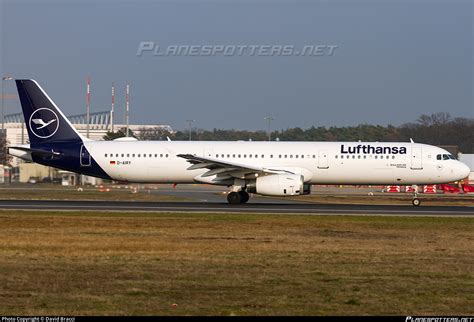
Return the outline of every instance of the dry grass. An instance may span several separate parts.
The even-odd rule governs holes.
[[[84,188],[84,190],[80,192],[75,188],[63,188],[48,189],[40,188],[20,188],[10,189],[4,188],[0,189],[0,198],[4,200],[92,200],[115,201],[184,201],[191,201],[194,199],[169,195],[162,193],[149,193],[153,191],[143,189],[133,194],[131,189],[110,189],[110,191],[100,191],[96,188]]]
[[[0,313],[6,315],[68,314],[75,315],[148,314],[159,315],[284,315],[353,314],[401,314],[474,315],[474,220],[470,218],[433,218],[309,216],[150,214],[120,214],[63,212],[51,213],[2,211],[0,215]]]

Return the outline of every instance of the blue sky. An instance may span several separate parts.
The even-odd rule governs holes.
[[[35,78],[67,115],[85,112],[85,80],[89,75],[92,80],[92,111],[100,111],[110,109],[110,85],[113,80],[116,84],[117,123],[123,120],[124,92],[127,80],[131,85],[131,122],[145,124],[169,124],[176,129],[186,129],[186,119],[195,119],[198,128],[266,129],[264,117],[270,115],[275,118],[272,128],[354,125],[364,123],[395,125],[415,120],[419,115],[448,111],[452,116],[474,117],[473,74],[473,2],[456,0],[298,1],[102,1],[46,1],[0,0],[1,36],[0,40],[1,73],[19,78]],[[300,49],[306,45],[337,45],[332,56],[229,56],[218,55],[210,57],[136,55],[140,41],[152,41],[162,47],[177,45],[290,45]],[[19,102],[6,100],[6,113],[20,112]],[[6,93],[16,93],[13,82],[5,83]]]

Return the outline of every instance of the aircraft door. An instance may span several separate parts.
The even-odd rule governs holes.
[[[80,164],[82,167],[86,167],[91,166],[91,157],[84,145],[81,145],[80,154]]]
[[[327,169],[329,168],[328,157],[328,152],[326,151],[319,151],[318,160],[318,168],[321,169]]]
[[[422,158],[422,148],[418,147],[414,147],[412,148],[411,149],[411,169],[414,170],[419,170],[423,169]]]

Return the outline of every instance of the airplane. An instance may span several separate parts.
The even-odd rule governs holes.
[[[47,166],[95,177],[112,180],[139,183],[201,183],[231,187],[226,199],[229,204],[239,204],[248,202],[250,193],[268,196],[292,196],[309,194],[312,184],[355,185],[407,185],[448,183],[466,178],[471,170],[447,151],[439,147],[411,142],[288,142],[274,141],[270,142],[246,141],[139,141],[134,138],[123,138],[111,141],[94,141],[81,136],[53,101],[34,79],[17,79],[16,83],[29,137],[29,144],[8,147],[8,154]],[[411,204],[418,207],[421,203],[415,190]]]

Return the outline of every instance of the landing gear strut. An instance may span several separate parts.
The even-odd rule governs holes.
[[[412,202],[413,206],[420,206],[421,202],[419,198],[418,200],[418,187],[415,187],[414,191],[413,196]]]
[[[249,199],[249,194],[244,190],[242,190],[238,192],[230,192],[227,196],[227,200],[229,204],[235,204],[246,203]]]

